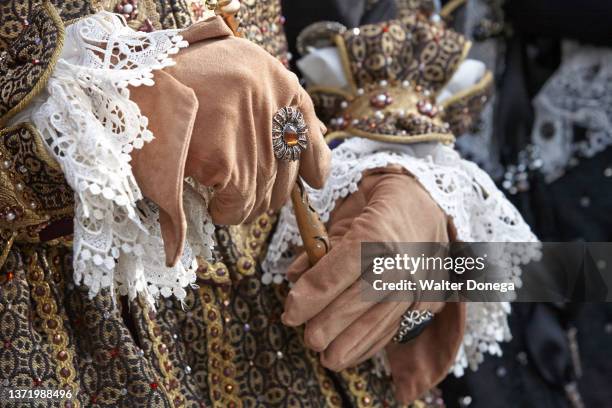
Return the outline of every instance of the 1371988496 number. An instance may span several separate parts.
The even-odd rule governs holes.
[[[6,399],[7,401],[16,400],[47,400],[56,399],[60,400],[65,399],[72,399],[74,393],[69,389],[48,389],[38,388],[34,389],[4,388],[5,389],[0,388],[1,392],[0,393],[0,399]]]

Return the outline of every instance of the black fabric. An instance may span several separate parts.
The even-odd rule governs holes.
[[[606,177],[603,172],[612,167],[612,147],[586,160],[581,160],[576,167],[567,170],[565,176],[548,185],[542,181],[534,184],[530,192],[520,197],[530,205],[521,207],[522,212],[529,212],[535,221],[532,225],[541,239],[547,241],[567,241],[582,240],[594,242],[607,242],[612,241],[612,177]],[[590,206],[584,207],[581,203],[582,198],[588,198]]]
[[[612,1],[606,0],[506,0],[506,16],[516,30],[524,34],[560,39],[567,38],[603,45],[612,45]]]
[[[575,381],[585,407],[612,407],[612,390],[609,384],[612,374],[612,303],[568,303],[563,305],[541,304],[514,304],[509,322],[513,337],[512,341],[502,345],[503,357],[487,357],[477,372],[469,372],[459,380],[450,375],[441,386],[447,407],[494,408],[534,407],[543,408],[562,408],[572,406],[564,386]],[[500,162],[505,165],[516,163],[518,154],[530,141],[534,118],[532,101],[548,79],[559,67],[561,60],[561,40],[566,39],[580,40],[591,44],[612,46],[612,2],[597,0],[574,1],[564,0],[506,0],[506,14],[514,34],[505,40],[504,71],[496,77],[498,104],[495,111],[495,135],[500,148]],[[604,176],[612,166],[612,147],[590,158],[581,160],[554,183],[546,183],[541,175],[532,173],[529,191],[509,197],[542,241],[569,241],[580,240],[596,242],[612,242],[612,177]],[[567,331],[575,327],[579,359],[571,353]],[[598,284],[586,274],[583,286]],[[585,271],[596,271],[597,265],[584,265]],[[576,291],[574,301],[581,298],[580,285]],[[574,137],[580,137],[581,129],[574,128]],[[465,405],[465,396],[470,396],[470,405]],[[552,273],[564,273],[561,267]],[[586,198],[589,204],[585,206],[581,201]]]
[[[465,376],[458,379],[451,375],[441,385],[445,402],[448,408],[512,408],[516,407],[527,408],[569,408],[570,406],[564,397],[563,387],[568,376],[571,359],[564,332],[563,319],[563,310],[552,304],[515,304],[509,322],[513,337],[512,342],[504,344],[502,357],[487,356],[476,372],[468,371]],[[465,399],[469,397],[469,405]]]

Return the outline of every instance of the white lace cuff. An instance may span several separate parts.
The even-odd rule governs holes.
[[[367,170],[386,167],[391,164],[400,165],[413,174],[433,199],[452,220],[456,229],[458,240],[466,242],[537,242],[536,238],[515,208],[497,188],[488,175],[472,163],[461,159],[457,152],[451,147],[433,143],[408,145],[386,144],[356,137],[346,141],[333,151],[331,174],[324,188],[320,190],[309,189],[311,204],[320,215],[324,223],[328,220],[337,200],[356,191],[363,174]],[[501,354],[498,342],[511,338],[506,318],[510,308],[508,303],[468,303],[467,310],[466,334],[453,371],[461,376],[464,367],[470,366],[474,368],[481,362],[485,353]],[[291,257],[288,251],[292,246],[302,244],[290,202],[281,211],[278,226],[270,244],[263,266],[265,272],[262,279],[266,283],[282,281]],[[498,263],[500,272],[507,281],[509,277],[520,285],[520,265],[528,262],[539,255],[536,245],[512,245],[512,250],[503,254]]]
[[[60,163],[68,183],[75,190],[74,255],[74,280],[89,286],[89,296],[94,296],[104,287],[133,298],[141,291],[151,301],[159,294],[183,299],[186,294],[184,287],[196,281],[196,255],[209,256],[212,243],[212,224],[207,212],[207,193],[186,187],[184,202],[190,226],[189,237],[198,241],[197,246],[187,245],[181,261],[173,268],[166,267],[157,209],[154,204],[144,199],[133,175],[130,163],[130,152],[152,140],[154,135],[147,129],[148,120],[130,99],[128,86],[153,85],[153,72],[173,64],[169,56],[188,46],[175,29],[150,33],[136,32],[129,28],[123,18],[111,13],[101,12],[67,26],[65,43],[61,56],[44,92],[32,106],[29,115],[43,136],[49,150]]]

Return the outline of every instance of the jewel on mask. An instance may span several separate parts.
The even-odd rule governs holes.
[[[420,113],[427,116],[432,118],[435,117],[438,113],[438,109],[431,101],[427,100],[420,100],[417,104],[417,108],[419,112]]]
[[[387,93],[383,93],[372,96],[370,99],[370,105],[378,109],[382,109],[393,103],[393,98]]]
[[[301,152],[307,148],[308,144],[307,136],[309,132],[304,120],[303,115],[299,109],[292,107],[283,107],[274,115],[273,122],[272,136],[273,140],[273,148],[276,158],[287,161],[295,161],[299,159]]]
[[[138,14],[138,0],[123,0],[118,4],[116,5],[114,11],[119,14],[123,15],[127,20],[133,20],[137,18]]]

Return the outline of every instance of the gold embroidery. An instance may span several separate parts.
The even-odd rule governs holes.
[[[329,407],[338,407],[342,406],[342,401],[330,378],[319,360],[319,355],[313,351],[305,348],[305,353],[306,357],[315,371],[315,375],[321,391]],[[299,335],[303,346],[303,330],[300,330]]]
[[[237,279],[246,276],[252,276],[256,273],[257,264],[266,253],[266,242],[277,217],[271,210],[257,217],[255,221],[249,224],[229,227],[227,231],[227,235],[224,241],[230,247],[228,251],[228,263],[235,265],[235,269],[238,274]]]
[[[452,134],[432,133],[419,135],[407,136],[383,135],[366,132],[356,129],[351,129],[350,132],[334,132],[325,137],[328,144],[335,140],[341,140],[355,136],[362,137],[377,141],[393,143],[417,143],[438,141],[447,144],[452,144],[456,140]]]
[[[248,226],[248,232],[244,249],[246,254],[238,259],[237,268],[240,273],[245,276],[250,276],[254,274],[256,269],[256,262],[266,253],[265,248],[265,244],[276,220],[276,215],[272,212],[267,212],[258,217],[253,223]]]
[[[74,364],[74,356],[68,345],[68,336],[63,324],[62,314],[59,313],[57,305],[52,295],[49,284],[45,281],[43,268],[39,265],[39,254],[33,250],[25,251],[27,267],[29,274],[29,281],[32,287],[31,294],[33,299],[36,303],[36,311],[42,322],[42,327],[48,337],[51,341],[55,361],[57,362],[56,371],[57,377],[61,382],[62,389],[72,391],[72,398],[70,398],[73,407],[78,408],[80,402],[76,399],[79,388],[76,381],[76,372]],[[45,258],[41,253],[40,260],[46,262]]]
[[[16,235],[17,237],[17,232],[12,232],[8,231],[8,233],[0,230],[0,239],[2,240],[0,243],[0,269],[3,266],[8,256],[14,242]]]
[[[223,321],[224,317],[218,303],[219,299],[223,302],[229,300],[229,286],[217,288],[204,284],[199,290],[203,305],[203,318],[206,322],[208,358],[208,383],[210,387],[210,398],[213,403],[214,407],[227,408],[227,407],[236,408],[242,407],[242,402],[237,398],[238,391],[233,376],[236,371],[232,361],[234,356],[230,344],[225,338]],[[228,289],[228,293],[223,292]]]
[[[164,344],[160,329],[155,320],[155,313],[150,307],[146,300],[140,295],[137,301],[143,310],[142,315],[145,320],[145,324],[147,328],[149,337],[152,343],[152,350],[159,364],[159,368],[164,379],[162,383],[158,385],[168,394],[170,403],[172,407],[179,407],[183,405],[184,401],[180,394],[180,388],[175,373],[175,369],[169,357],[166,344]]]
[[[0,71],[3,75],[0,79],[0,87],[3,91],[0,101],[0,126],[5,125],[8,120],[23,109],[42,91],[50,76],[61,53],[65,36],[64,25],[56,9],[49,1],[45,0],[41,9],[33,12],[31,16],[26,16],[23,21],[24,28],[17,38],[9,40],[2,37],[0,43],[7,42],[8,50],[0,49],[3,54],[0,60]]]
[[[24,123],[0,131],[0,229],[21,233],[17,241],[25,241],[36,242],[38,238],[36,230],[41,228],[53,218],[58,218],[72,215],[74,202],[72,191],[65,181],[62,171],[58,164],[51,158],[43,144],[41,135],[29,124]]]
[[[373,399],[371,395],[367,392],[366,387],[366,380],[360,376],[356,369],[350,368],[345,370],[340,373],[341,377],[346,381],[358,407],[372,407]]]
[[[443,102],[443,107],[444,111],[443,116],[444,120],[449,124],[453,132],[457,135],[463,134],[471,130],[491,97],[494,89],[493,80],[493,75],[488,70],[478,83],[466,89],[459,92]]]
[[[103,7],[108,11],[123,15],[130,27],[136,30],[147,31],[152,31],[157,29],[161,29],[160,16],[157,10],[156,2],[153,0],[140,0],[136,1],[124,0],[111,0]],[[128,6],[129,14],[124,11],[126,6]]]
[[[212,263],[208,262],[202,258],[198,258],[199,267],[196,272],[199,279],[206,281],[211,281],[215,283],[220,285],[225,284],[230,284],[231,280],[227,266],[221,262]]]
[[[471,44],[460,35],[428,20],[419,13],[402,19],[362,26],[334,36],[351,92],[348,96],[343,89],[311,88],[318,113],[322,111],[327,118],[330,131],[326,139],[330,141],[355,136],[391,143],[412,143],[429,142],[454,143],[450,125],[443,120],[443,107],[437,106],[436,95],[449,80],[466,56]]]

